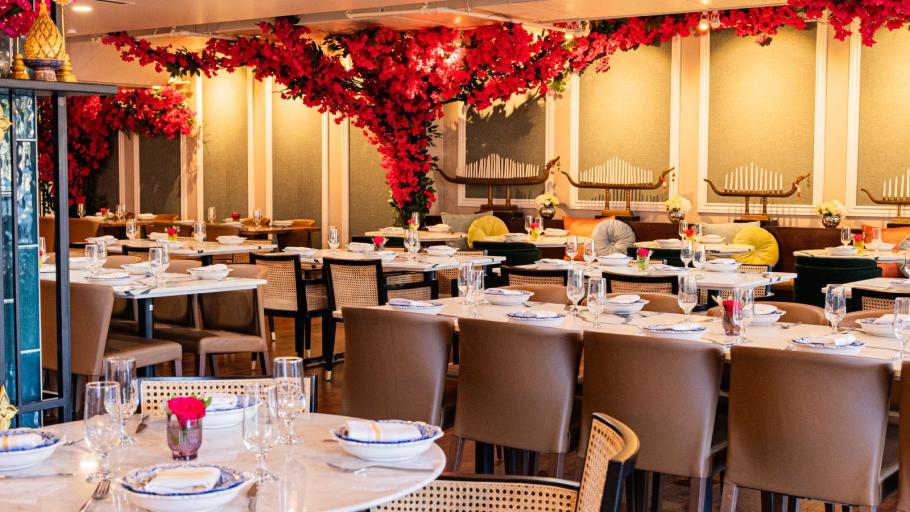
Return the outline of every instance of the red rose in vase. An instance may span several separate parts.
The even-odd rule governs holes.
[[[99,210],[103,217],[104,216],[108,214],[109,210],[108,208],[100,208],[100,210]]]
[[[638,248],[636,254],[638,258],[647,258],[650,256],[651,252],[649,249],[645,248]]]
[[[177,420],[180,425],[186,425],[187,422],[199,420],[206,416],[206,402],[194,396],[186,396],[172,398],[167,401],[167,410],[170,415],[176,416]]]
[[[168,236],[176,236],[177,234],[177,229],[174,227],[168,227],[166,230]]]
[[[232,212],[231,215],[232,220],[237,221],[241,218],[241,217],[240,213],[236,212]]]

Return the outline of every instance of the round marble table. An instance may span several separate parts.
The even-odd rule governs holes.
[[[370,463],[349,455],[336,443],[323,441],[329,438],[328,431],[343,422],[346,418],[334,415],[310,414],[297,420],[296,430],[306,441],[298,446],[276,446],[268,455],[267,462],[269,469],[278,476],[278,481],[261,484],[256,502],[256,511],[349,511],[362,510],[399,498],[425,486],[436,478],[445,468],[445,454],[436,444],[413,460],[394,464],[402,467],[433,468],[433,472],[415,472],[373,469],[358,474],[346,473],[330,468],[328,462],[350,467],[358,467]],[[84,479],[96,466],[96,458],[81,441],[73,446],[60,446],[47,462],[17,474],[25,475],[64,472],[75,472],[77,476],[0,480],[0,502],[4,511],[34,511],[48,505],[54,510],[78,510],[92,492],[95,486]],[[128,421],[128,430],[138,441],[134,447],[118,449],[112,456],[112,467],[117,476],[134,468],[172,461],[165,439],[165,422],[152,420],[146,430],[137,435],[133,434],[139,415]],[[230,429],[205,431],[197,463],[226,465],[243,471],[254,471],[256,457],[243,446],[241,425]],[[95,502],[92,511],[140,511],[127,503],[125,494],[113,483],[111,494],[103,501]],[[83,438],[83,423],[79,421],[47,428],[64,434],[68,440]],[[222,511],[247,511],[248,499],[243,493]]]

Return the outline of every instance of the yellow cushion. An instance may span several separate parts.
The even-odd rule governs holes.
[[[779,256],[779,248],[776,240],[771,233],[761,227],[750,226],[739,231],[732,240],[732,243],[749,245],[753,247],[753,251],[735,257],[736,261],[743,264],[764,265],[774,266],[778,262]]]
[[[480,217],[474,220],[468,228],[467,235],[468,246],[472,248],[475,241],[480,240],[488,236],[506,235],[509,231],[505,223],[500,219],[494,216],[490,215]]]

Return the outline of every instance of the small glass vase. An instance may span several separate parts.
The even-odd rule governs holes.
[[[826,214],[821,216],[821,221],[824,227],[830,229],[837,228],[841,221],[841,216],[839,215]]]
[[[675,223],[679,223],[680,221],[685,219],[686,214],[679,209],[672,209],[667,211],[667,215],[670,222]]]
[[[188,420],[184,423],[178,422],[177,417],[173,415],[168,419],[167,430],[167,443],[172,452],[173,460],[186,461],[196,460],[203,438],[202,419]]]
[[[378,243],[378,244],[374,242],[373,247],[374,245],[374,250],[375,252],[379,252],[384,250],[385,242],[381,243]]]
[[[546,219],[551,219],[555,216],[556,212],[555,206],[544,206],[539,209],[539,215]]]
[[[732,316],[733,312],[732,307],[728,309],[725,305],[722,320],[722,325],[726,336],[740,336],[740,326],[738,326],[733,323]]]
[[[636,266],[640,272],[647,272],[650,267],[650,257],[638,257],[636,260]]]

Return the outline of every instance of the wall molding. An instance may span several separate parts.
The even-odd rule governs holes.
[[[341,125],[342,129],[341,140],[342,148],[341,161],[342,181],[341,185],[342,221],[341,229],[339,235],[339,240],[344,241],[349,240],[350,206],[350,133],[351,125],[349,119],[345,118]]]
[[[246,83],[246,107],[247,129],[247,172],[248,206],[247,216],[251,218],[256,204],[255,167],[255,130],[254,107],[254,82],[252,74],[248,68],[244,68]]]
[[[328,234],[329,200],[330,195],[329,190],[329,132],[330,126],[328,113],[321,113],[321,120],[321,198],[322,202],[321,207],[321,231],[322,247],[326,247]]]
[[[206,219],[206,210],[204,198],[204,139],[203,108],[203,91],[202,78],[198,76],[194,78],[196,117],[195,121],[197,129],[196,138],[196,152],[195,156],[196,160],[196,220]],[[185,189],[182,193],[187,193]]]

